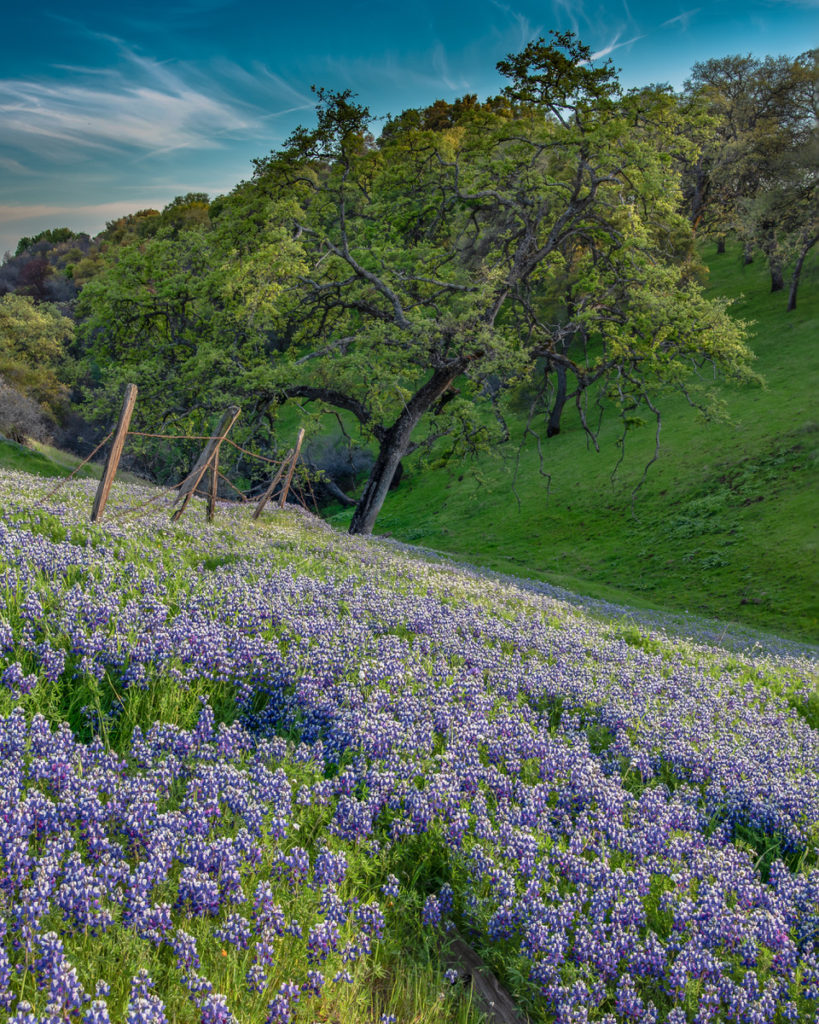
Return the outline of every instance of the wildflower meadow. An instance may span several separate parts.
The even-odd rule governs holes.
[[[139,488],[117,484],[105,523],[87,523],[92,483],[74,483],[50,498],[44,481],[7,471],[0,478],[0,1005],[12,1024],[104,1024],[350,1022],[357,1024],[477,1024],[482,1014],[446,957],[455,936],[468,941],[513,997],[523,1020],[576,1024],[819,1021],[819,705],[815,660],[810,655],[721,646],[596,613],[466,569],[424,561],[374,540],[342,537],[306,513],[277,511],[252,524],[247,507],[222,505],[209,525],[199,504],[176,525],[161,504],[129,516],[127,503],[145,497]]]

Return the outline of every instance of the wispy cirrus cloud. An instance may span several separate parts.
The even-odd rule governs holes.
[[[621,41],[620,38],[623,33],[617,33],[610,42],[600,49],[592,53],[590,59],[597,60],[604,58],[616,50],[634,43],[646,37],[644,33]]]
[[[351,87],[357,93],[363,95],[373,95],[377,86],[383,101],[386,96],[402,92],[420,97],[421,102],[426,102],[425,96],[430,95],[438,99],[442,87],[451,92],[470,91],[470,79],[462,72],[453,70],[443,43],[435,41],[431,48],[410,62],[393,53],[386,53],[377,57],[349,57],[329,55],[324,60],[325,68],[330,80]]]
[[[0,167],[10,173],[17,175],[30,175],[36,172],[25,166],[19,161],[10,157],[0,157]]]
[[[531,41],[543,35],[544,31],[542,25],[534,25],[525,14],[498,0],[490,0],[491,4],[510,18],[517,29],[519,38],[516,45],[521,49]]]
[[[570,30],[576,34],[580,34],[580,18],[585,16],[582,3],[575,3],[574,0],[552,0],[552,6],[554,14],[558,24],[562,26],[566,23]]]
[[[700,7],[684,11],[677,15],[668,19],[661,24],[661,28],[670,27],[674,25],[680,25],[683,29],[687,29],[690,22],[693,17],[701,11]]]
[[[119,88],[95,88],[85,85],[60,85],[44,82],[7,80],[0,82],[0,128],[8,143],[43,154],[45,145],[55,152],[72,148],[115,149],[130,147],[149,152],[197,147],[212,148],[220,135],[245,132],[251,127],[248,120],[229,107],[188,88],[172,92],[145,85],[123,85]]]
[[[97,150],[117,151],[130,150],[151,154],[187,149],[214,149],[230,139],[264,137],[264,122],[277,114],[309,105],[308,99],[277,76],[268,74],[266,80],[261,68],[252,76],[236,65],[223,64],[222,73],[229,78],[246,74],[253,81],[258,102],[237,99],[214,75],[198,69],[161,62],[141,55],[114,39],[108,40],[119,48],[120,60],[115,68],[54,66],[52,77],[0,79],[0,132],[5,148],[63,159]]]

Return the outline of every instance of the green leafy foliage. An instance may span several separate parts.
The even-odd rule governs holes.
[[[596,66],[588,49],[569,33],[538,40],[498,65],[509,82],[501,97],[480,104],[475,96],[398,116],[375,139],[369,111],[348,91],[317,90],[316,124],[295,131],[282,150],[256,161],[253,178],[210,206],[205,195],[182,195],[157,216],[147,211],[108,229],[122,243],[106,255],[105,269],[86,285],[78,306],[85,406],[96,417],[111,419],[125,380],[140,381],[140,416],[195,432],[230,401],[250,409],[246,439],[265,445],[283,404],[297,402],[317,432],[327,409],[351,417],[376,456],[350,529],[370,533],[402,459],[447,439],[434,461],[445,464],[496,446],[507,437],[505,394],[519,386],[533,386],[533,410],[551,406],[552,427],[559,430],[562,407],[573,400],[585,431],[596,442],[597,429],[584,407],[590,387],[628,430],[661,413],[657,404],[669,390],[689,390],[697,363],[741,379],[749,376],[744,324],[702,292],[690,228],[681,211],[680,161],[695,157],[703,114],[660,87],[622,92],[611,65]]]
[[[65,398],[65,388],[61,380],[65,347],[74,334],[74,323],[49,304],[37,305],[30,297],[9,293],[0,297],[0,377],[19,391],[41,403],[54,413],[59,409]]]

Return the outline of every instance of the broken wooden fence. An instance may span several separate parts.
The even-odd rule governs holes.
[[[304,437],[304,429],[300,430],[295,448],[290,450],[281,463],[248,451],[231,440],[228,436],[240,414],[240,407],[233,405],[226,410],[213,434],[203,439],[208,441],[190,472],[179,485],[173,505],[182,504],[171,515],[172,522],[178,521],[209,470],[210,477],[207,495],[207,519],[213,521],[218,491],[220,449],[223,443],[227,443],[246,455],[279,467],[265,490],[254,511],[253,518],[257,520],[278,486],[280,486],[278,507],[283,509],[293,482],[293,477]],[[90,520],[97,523],[102,517],[128,435],[172,439],[198,440],[198,435],[147,434],[129,430],[138,390],[135,384],[128,384],[126,389],[119,420],[113,434],[113,441],[95,497]],[[238,490],[227,478],[223,478],[233,489]],[[239,491],[244,501],[249,499]]]

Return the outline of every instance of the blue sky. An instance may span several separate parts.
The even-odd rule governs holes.
[[[277,147],[298,123],[312,124],[311,84],[353,89],[374,113],[385,114],[474,91],[482,98],[500,90],[495,62],[550,29],[573,30],[601,57],[611,56],[626,86],[662,81],[680,87],[694,61],[734,53],[796,55],[819,42],[819,0],[549,0],[542,2],[475,0],[454,3],[410,0],[401,8],[386,0],[287,3],[240,0],[145,0],[141,3],[79,0],[6,10],[0,47],[0,254],[15,247],[19,236],[62,225],[94,233],[115,216],[149,206],[160,208],[175,196],[192,190],[220,194],[251,173],[251,160]]]

